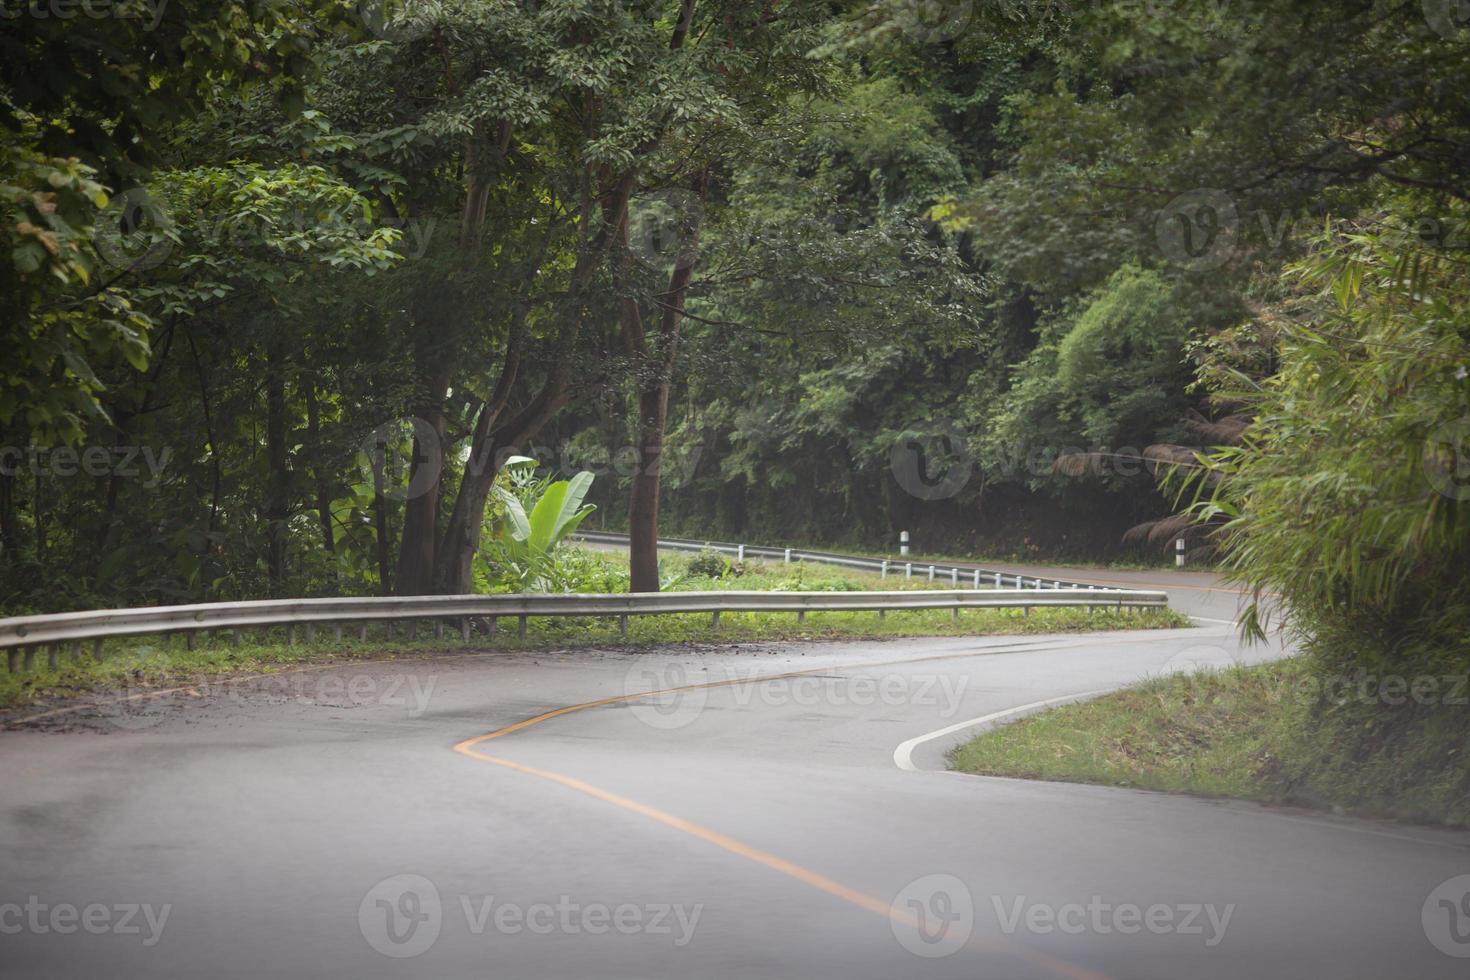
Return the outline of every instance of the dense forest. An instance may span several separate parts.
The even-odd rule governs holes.
[[[8,255],[0,267],[5,363],[0,409],[0,600],[7,611],[311,594],[463,592],[494,587],[507,484],[592,473],[590,525],[634,531],[631,588],[658,588],[654,533],[890,547],[900,528],[931,552],[1059,558],[1157,557],[1183,533],[1201,559],[1226,560],[1261,587],[1339,562],[1343,577],[1291,583],[1322,604],[1452,573],[1464,555],[1470,179],[1470,49],[1456,3],[1248,0],[997,1],[505,0],[175,2],[113,5],[107,15],[9,17],[0,27],[0,184]],[[534,479],[505,464],[518,454],[540,463]]]

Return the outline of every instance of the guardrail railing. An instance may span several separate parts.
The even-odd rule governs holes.
[[[940,563],[913,560],[909,558],[881,559],[799,549],[660,537],[659,549],[686,551],[710,550],[735,556],[740,560],[749,557],[776,559],[787,563],[799,561],[848,567],[877,572],[885,578],[892,575],[906,579],[925,578],[929,581],[941,582],[947,579],[952,587],[989,588],[1084,589],[1111,590],[1111,587],[1024,575],[965,564]],[[574,536],[589,543],[628,545],[628,535],[614,532],[580,531]]]
[[[524,639],[528,617],[616,617],[625,636],[629,616],[682,613],[710,613],[716,627],[723,612],[795,612],[800,620],[813,611],[878,611],[947,608],[957,617],[961,609],[1057,607],[1136,609],[1168,606],[1166,592],[1080,588],[1047,590],[1021,589],[876,591],[870,592],[765,592],[739,591],[614,594],[531,594],[266,600],[85,611],[0,619],[0,648],[6,649],[9,671],[29,670],[42,651],[53,668],[62,656],[81,657],[84,642],[92,642],[92,657],[101,660],[105,639],[143,635],[184,633],[191,650],[200,631],[229,631],[235,644],[242,642],[244,629],[285,626],[287,643],[295,642],[296,627],[304,627],[310,639],[316,626],[328,624],[339,639],[345,625],[356,624],[365,640],[368,622],[387,621],[390,638],[395,623],[405,623],[411,639],[418,622],[429,621],[436,637],[442,637],[446,626],[456,627],[467,642],[476,621],[493,640],[499,618],[516,617],[520,636]]]

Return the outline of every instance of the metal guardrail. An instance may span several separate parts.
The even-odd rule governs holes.
[[[975,589],[986,588],[1083,589],[1113,592],[1112,587],[1030,576],[968,565],[914,561],[909,558],[881,559],[807,550],[660,537],[659,549],[687,551],[710,550],[743,558],[756,557],[775,559],[785,562],[801,561],[863,569],[877,572],[886,578],[890,573],[909,579],[923,577],[930,581],[949,580],[952,587],[967,585]],[[628,535],[614,532],[579,531],[575,537],[588,543],[628,545]]]
[[[365,640],[368,621],[388,621],[390,637],[394,622],[431,621],[436,637],[443,635],[445,625],[453,622],[468,641],[473,621],[482,621],[492,639],[499,617],[517,617],[522,638],[530,616],[617,617],[626,636],[628,616],[679,613],[711,613],[716,627],[722,612],[795,612],[800,620],[810,611],[879,611],[948,608],[957,616],[965,608],[1078,607],[1127,609],[1168,606],[1165,592],[1085,589],[924,590],[871,592],[761,592],[739,591],[614,594],[532,594],[267,600],[86,611],[0,619],[0,648],[5,648],[10,672],[31,668],[38,652],[44,651],[51,667],[64,652],[80,658],[83,641],[91,641],[93,658],[101,659],[104,639],[142,635],[184,633],[192,649],[199,631],[229,630],[238,645],[242,629],[285,625],[288,642],[294,642],[296,627],[304,626],[309,636],[318,624],[332,625],[338,638],[345,623],[356,623]]]

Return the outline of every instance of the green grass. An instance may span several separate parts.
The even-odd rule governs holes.
[[[495,640],[476,633],[466,644],[452,626],[436,641],[430,623],[419,622],[415,641],[405,639],[403,623],[392,640],[382,624],[373,625],[365,642],[351,625],[337,641],[330,627],[321,627],[309,643],[300,629],[297,644],[286,644],[284,628],[251,631],[239,648],[226,636],[199,635],[197,650],[187,650],[182,637],[117,640],[106,643],[104,660],[62,658],[53,671],[39,655],[34,671],[0,674],[0,707],[8,708],[86,693],[97,688],[122,684],[167,686],[192,677],[270,671],[307,663],[424,656],[447,651],[566,649],[593,646],[645,647],[666,644],[755,641],[873,639],[930,636],[1029,634],[1123,629],[1188,627],[1191,621],[1170,609],[1137,613],[1036,608],[1028,616],[1021,610],[966,609],[955,619],[949,610],[905,610],[880,616],[875,612],[812,612],[800,623],[794,614],[724,613],[716,630],[708,613],[630,617],[628,638],[622,638],[616,618],[529,618],[525,640],[519,639],[515,617],[501,618]],[[687,591],[714,590],[855,591],[931,587],[927,581],[882,580],[875,575],[817,567],[747,564],[744,574],[717,578],[683,577],[672,588]],[[679,574],[684,558],[665,562],[666,573]],[[615,568],[619,556],[606,557]]]
[[[1465,708],[1451,705],[1405,712],[1377,704],[1325,699],[1307,658],[1295,658],[1264,665],[1161,678],[1087,702],[1060,707],[981,734],[951,754],[952,767],[968,773],[1103,784],[1330,810],[1363,816],[1452,825],[1470,825],[1470,772],[1467,768]]]

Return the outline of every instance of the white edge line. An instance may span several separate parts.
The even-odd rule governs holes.
[[[965,729],[1002,720],[1049,706],[1086,699],[1108,693],[1115,689],[1101,689],[1042,700],[985,715],[977,718],[957,723],[903,742],[894,750],[893,757],[894,763],[901,771],[919,771],[912,761],[912,751],[920,745]]]

